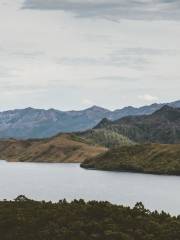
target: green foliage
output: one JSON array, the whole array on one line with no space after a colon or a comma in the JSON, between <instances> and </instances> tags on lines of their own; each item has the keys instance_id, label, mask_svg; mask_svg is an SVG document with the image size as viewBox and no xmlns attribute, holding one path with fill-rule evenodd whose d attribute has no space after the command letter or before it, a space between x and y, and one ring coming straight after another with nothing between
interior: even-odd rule
<instances>
[{"instance_id":1,"label":"green foliage","mask_svg":"<svg viewBox=\"0 0 180 240\"><path fill-rule=\"evenodd\" d=\"M143 145L124 146L117 148L112 149L104 153L93 158L88 159L84 161L81 165L81 167L92 169L124 171L139 172L148 173L165 174L180 175L180 144L174 144L170 145L166 144L141 144Z\"/></svg>"},{"instance_id":2,"label":"green foliage","mask_svg":"<svg viewBox=\"0 0 180 240\"><path fill-rule=\"evenodd\" d=\"M112 148L125 145L131 145L135 143L126 137L116 132L109 129L93 129L82 133L80 133L80 136L88 141L93 144L96 144L107 147L108 148Z\"/></svg>"},{"instance_id":3,"label":"green foliage","mask_svg":"<svg viewBox=\"0 0 180 240\"><path fill-rule=\"evenodd\" d=\"M94 240L92 239L101 240L180 240L180 217L171 217L170 215L163 213L151 212L145 209L142 203L137 203L133 210L128 207L113 205L107 202L99 202L93 201L86 203L82 200L75 200L69 204L66 200L59 201L58 203L44 202L38 202L30 200L23 196L19 196L15 201L4 201L0 202L0 239L3 240Z\"/></svg>"}]
</instances>

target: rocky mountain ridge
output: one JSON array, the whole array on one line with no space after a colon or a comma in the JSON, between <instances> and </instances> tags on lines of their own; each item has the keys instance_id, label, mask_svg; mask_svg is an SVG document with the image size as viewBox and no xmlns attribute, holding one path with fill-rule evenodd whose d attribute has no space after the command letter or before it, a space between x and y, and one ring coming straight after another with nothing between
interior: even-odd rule
<instances>
[{"instance_id":1,"label":"rocky mountain ridge","mask_svg":"<svg viewBox=\"0 0 180 240\"><path fill-rule=\"evenodd\" d=\"M53 136L61 132L66 133L71 132L84 131L92 128L98 124L103 118L106 118L113 121L122 118L126 116L147 115L152 114L166 104L154 104L138 108L130 107L125 107L125 108L113 111L96 106L84 110L78 111L62 111L54 109L49 109L49 110L29 108L23 109L12 110L3 112L0 112L0 138L15 138L19 139L38 138L44 138ZM169 106L176 107L180 107L180 101L176 101L168 104Z\"/></svg>"},{"instance_id":2,"label":"rocky mountain ridge","mask_svg":"<svg viewBox=\"0 0 180 240\"><path fill-rule=\"evenodd\" d=\"M104 118L94 129L104 129L113 131L126 137L135 142L140 143L158 143L171 144L180 143L180 108L175 108L165 105L160 109L150 115L134 116L125 117L121 119L115 121L111 121Z\"/></svg>"}]
</instances>

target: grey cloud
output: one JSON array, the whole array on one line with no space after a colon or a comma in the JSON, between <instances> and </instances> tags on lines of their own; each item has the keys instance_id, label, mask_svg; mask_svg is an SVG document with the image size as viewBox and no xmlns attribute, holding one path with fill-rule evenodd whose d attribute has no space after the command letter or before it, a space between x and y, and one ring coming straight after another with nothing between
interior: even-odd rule
<instances>
[{"instance_id":1,"label":"grey cloud","mask_svg":"<svg viewBox=\"0 0 180 240\"><path fill-rule=\"evenodd\" d=\"M6 81L1 81L0 90L1 91L3 91L3 93L10 92L14 92L12 93L19 92L38 92L47 91L47 87L43 87L43 86L39 84L40 85L36 84L37 85L22 83L17 83L12 80L13 81L7 81L7 78Z\"/></svg>"},{"instance_id":2,"label":"grey cloud","mask_svg":"<svg viewBox=\"0 0 180 240\"><path fill-rule=\"evenodd\" d=\"M32 59L43 56L44 54L45 56L45 53L41 51L27 51L23 49L21 50L11 51L13 52L9 53L15 56L19 56L24 58L28 58Z\"/></svg>"},{"instance_id":3,"label":"grey cloud","mask_svg":"<svg viewBox=\"0 0 180 240\"><path fill-rule=\"evenodd\" d=\"M12 56L25 58L30 59L34 59L45 55L45 52L41 51L38 51L30 49L26 49L22 47L23 48L18 48L14 49L10 48L5 48L2 46L0 46L0 55Z\"/></svg>"},{"instance_id":4,"label":"grey cloud","mask_svg":"<svg viewBox=\"0 0 180 240\"><path fill-rule=\"evenodd\" d=\"M95 65L100 64L104 65L104 64L106 60L102 58L84 57L65 57L61 58L56 58L55 61L57 64L74 65Z\"/></svg>"},{"instance_id":5,"label":"grey cloud","mask_svg":"<svg viewBox=\"0 0 180 240\"><path fill-rule=\"evenodd\" d=\"M24 3L23 8L35 9L48 10L59 10L72 12L78 17L96 17L109 19L113 21L118 21L122 19L145 20L180 20L180 0L155 0L157 1L149 0L110 0L112 1L106 0L90 0L88 1L82 0L27 0Z\"/></svg>"},{"instance_id":6,"label":"grey cloud","mask_svg":"<svg viewBox=\"0 0 180 240\"><path fill-rule=\"evenodd\" d=\"M139 81L139 79L125 76L115 76L111 75L113 76L105 76L96 78L96 80L100 80L104 81L104 80L116 82L116 81L119 82L135 82Z\"/></svg>"},{"instance_id":7,"label":"grey cloud","mask_svg":"<svg viewBox=\"0 0 180 240\"><path fill-rule=\"evenodd\" d=\"M119 49L118 54L123 55L131 55L148 56L155 56L159 55L163 56L161 55L170 56L178 55L180 54L180 50L174 49L166 49L150 48L125 48L120 50Z\"/></svg>"},{"instance_id":8,"label":"grey cloud","mask_svg":"<svg viewBox=\"0 0 180 240\"><path fill-rule=\"evenodd\" d=\"M108 56L103 58L90 58L86 57L76 58L59 58L55 60L57 64L60 64L73 66L80 65L95 66L99 65L100 66L115 66L117 67L122 66L126 66L128 67L137 69L142 68L143 65L148 63L148 62L144 57L136 56L129 56L114 54L112 54Z\"/></svg>"},{"instance_id":9,"label":"grey cloud","mask_svg":"<svg viewBox=\"0 0 180 240\"><path fill-rule=\"evenodd\" d=\"M139 69L143 68L145 65L150 63L151 59L151 57L156 56L172 56L179 55L180 51L173 49L164 49L144 48L123 48L123 49L116 51L114 51L105 57L104 58L88 57L81 57L67 58L69 57L63 58L59 58L55 60L57 64L72 65L87 65L94 66L98 65L105 66L118 66L116 67L122 66L126 66L130 68Z\"/></svg>"},{"instance_id":10,"label":"grey cloud","mask_svg":"<svg viewBox=\"0 0 180 240\"><path fill-rule=\"evenodd\" d=\"M12 78L17 76L17 75L14 70L15 69L11 69L11 68L0 65L0 79L8 78Z\"/></svg>"},{"instance_id":11,"label":"grey cloud","mask_svg":"<svg viewBox=\"0 0 180 240\"><path fill-rule=\"evenodd\" d=\"M179 55L180 53L180 51L173 49L164 49L144 48L125 48L120 50L112 52L109 56L109 59L112 64L118 66L127 66L131 68L140 69L151 62L153 57L156 56L172 56Z\"/></svg>"}]
</instances>

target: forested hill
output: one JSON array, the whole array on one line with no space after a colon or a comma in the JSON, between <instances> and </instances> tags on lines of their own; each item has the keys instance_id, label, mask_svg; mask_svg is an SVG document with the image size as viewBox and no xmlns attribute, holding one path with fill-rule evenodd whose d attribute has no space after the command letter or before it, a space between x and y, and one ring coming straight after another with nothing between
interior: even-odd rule
<instances>
[{"instance_id":1,"label":"forested hill","mask_svg":"<svg viewBox=\"0 0 180 240\"><path fill-rule=\"evenodd\" d=\"M113 205L107 202L99 202L93 201L86 203L82 200L75 200L71 203L67 203L66 200L59 201L59 203L43 202L36 202L28 199L23 196L19 196L15 201L0 201L0 239L3 240L180 240L180 217L172 217L165 213L151 212L145 209L142 203L137 203L133 209L126 207Z\"/></svg>"},{"instance_id":2,"label":"forested hill","mask_svg":"<svg viewBox=\"0 0 180 240\"><path fill-rule=\"evenodd\" d=\"M171 144L176 143L180 143L180 108L173 108L168 106L164 106L159 110L150 115L136 116L125 117L121 119L115 121L111 121L104 118L94 129L105 129L113 131L123 135L129 138L130 140L141 143L169 143Z\"/></svg>"}]
</instances>

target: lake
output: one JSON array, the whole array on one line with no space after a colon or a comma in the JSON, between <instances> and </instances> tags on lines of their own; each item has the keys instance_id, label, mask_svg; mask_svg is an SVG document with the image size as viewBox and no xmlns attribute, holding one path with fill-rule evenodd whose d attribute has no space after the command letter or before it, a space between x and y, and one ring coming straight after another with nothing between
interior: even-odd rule
<instances>
[{"instance_id":1,"label":"lake","mask_svg":"<svg viewBox=\"0 0 180 240\"><path fill-rule=\"evenodd\" d=\"M97 200L105 200L113 203L133 206L137 202L142 201L146 208L159 211L163 210L174 215L180 214L180 177L172 176L165 176L151 175L132 173L96 171L87 170L80 168L79 164L59 164L37 163L9 163L5 161L0 161L0 199L13 199L22 194L35 200L48 200L57 201L65 198L69 201L74 199Z\"/></svg>"}]
</instances>

